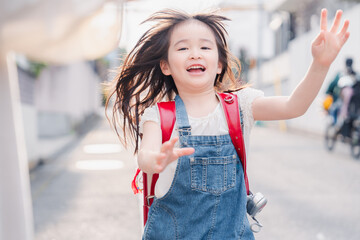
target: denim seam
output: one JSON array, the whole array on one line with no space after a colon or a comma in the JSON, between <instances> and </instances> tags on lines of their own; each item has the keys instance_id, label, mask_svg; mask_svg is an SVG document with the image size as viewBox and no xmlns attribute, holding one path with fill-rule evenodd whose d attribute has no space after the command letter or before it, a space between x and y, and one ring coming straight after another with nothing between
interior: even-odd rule
<instances>
[{"instance_id":1,"label":"denim seam","mask_svg":"<svg viewBox=\"0 0 360 240\"><path fill-rule=\"evenodd\" d=\"M219 143L195 143L191 140L189 140L187 141L189 145L194 146L219 146ZM222 144L222 147L226 145L225 144L229 143L227 144L231 145L229 144L231 143L225 142L223 146Z\"/></svg>"},{"instance_id":2,"label":"denim seam","mask_svg":"<svg viewBox=\"0 0 360 240\"><path fill-rule=\"evenodd\" d=\"M169 214L172 218L174 222L175 228L175 236L176 238L174 239L179 239L178 230L178 226L176 216L167 208L165 206L159 205L160 209L161 208Z\"/></svg>"},{"instance_id":3,"label":"denim seam","mask_svg":"<svg viewBox=\"0 0 360 240\"><path fill-rule=\"evenodd\" d=\"M206 192L207 190L207 165L205 164L202 165L203 170L202 183L201 189Z\"/></svg>"},{"instance_id":4,"label":"denim seam","mask_svg":"<svg viewBox=\"0 0 360 240\"><path fill-rule=\"evenodd\" d=\"M224 173L223 172L224 176L224 181L223 185L224 187L223 191L225 191L227 188L227 166L226 165L228 164L224 163L223 165L223 169Z\"/></svg>"},{"instance_id":5,"label":"denim seam","mask_svg":"<svg viewBox=\"0 0 360 240\"><path fill-rule=\"evenodd\" d=\"M233 158L234 160L229 168L231 176L230 184L229 184L228 188L232 188L232 187L236 186L236 167L237 161L237 157L234 153Z\"/></svg>"},{"instance_id":6,"label":"denim seam","mask_svg":"<svg viewBox=\"0 0 360 240\"><path fill-rule=\"evenodd\" d=\"M154 202L151 207L152 209L151 214L148 215L148 217L145 230L144 229L145 234L146 232L144 240L149 239L150 239L149 235L151 231L154 218L155 218L157 209L157 202Z\"/></svg>"},{"instance_id":7,"label":"denim seam","mask_svg":"<svg viewBox=\"0 0 360 240\"><path fill-rule=\"evenodd\" d=\"M225 163L225 164L229 164L233 163L237 161L236 158L233 157L237 155L227 155L229 156L211 157L193 157L194 161L190 163L191 165L202 164L211 165L215 164L222 165ZM217 160L218 159L220 160Z\"/></svg>"},{"instance_id":8,"label":"denim seam","mask_svg":"<svg viewBox=\"0 0 360 240\"><path fill-rule=\"evenodd\" d=\"M240 232L240 238L239 238L240 240L243 235L244 235L245 229L246 224L244 223L245 219L244 218L243 222ZM246 213L245 216L246 218Z\"/></svg>"},{"instance_id":9,"label":"denim seam","mask_svg":"<svg viewBox=\"0 0 360 240\"><path fill-rule=\"evenodd\" d=\"M220 195L216 197L216 203L212 212L212 221L208 236L208 238L206 239L211 240L212 238L213 230L215 226L216 222L217 209L220 202Z\"/></svg>"},{"instance_id":10,"label":"denim seam","mask_svg":"<svg viewBox=\"0 0 360 240\"><path fill-rule=\"evenodd\" d=\"M236 163L235 163L233 168L232 169L232 183L231 187L237 186L236 185Z\"/></svg>"}]
</instances>

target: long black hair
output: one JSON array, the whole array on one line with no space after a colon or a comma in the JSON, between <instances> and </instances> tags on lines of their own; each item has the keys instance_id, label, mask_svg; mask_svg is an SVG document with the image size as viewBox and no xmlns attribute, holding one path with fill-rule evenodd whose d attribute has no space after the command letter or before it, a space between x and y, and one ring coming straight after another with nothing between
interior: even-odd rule
<instances>
[{"instance_id":1,"label":"long black hair","mask_svg":"<svg viewBox=\"0 0 360 240\"><path fill-rule=\"evenodd\" d=\"M163 74L160 67L160 61L167 60L171 33L176 25L185 21L192 20L197 20L209 26L215 36L219 56L219 60L222 65L222 69L221 73L217 75L214 81L214 86L217 91L233 90L241 88L239 84L238 78L240 74L240 65L239 60L230 53L228 49L227 38L227 32L223 22L230 19L214 13L206 13L191 15L183 12L172 10L164 10L155 13L143 22L153 22L157 23L144 33L135 46L126 57L118 75L114 80L112 84L112 88L106 102L106 110L108 107L111 99L114 98L111 121L107 116L123 144L127 145L127 136L130 135L135 142L135 154L138 150L138 145L140 136L139 127L140 117L146 108L162 100L171 100L178 92L172 77ZM122 128L123 136L119 135L118 126Z\"/></svg>"}]
</instances>

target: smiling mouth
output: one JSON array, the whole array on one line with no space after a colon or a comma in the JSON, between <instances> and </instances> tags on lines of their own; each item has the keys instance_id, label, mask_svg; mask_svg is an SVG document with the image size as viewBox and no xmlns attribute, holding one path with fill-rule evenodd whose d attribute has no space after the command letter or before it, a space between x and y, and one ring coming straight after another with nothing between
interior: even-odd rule
<instances>
[{"instance_id":1,"label":"smiling mouth","mask_svg":"<svg viewBox=\"0 0 360 240\"><path fill-rule=\"evenodd\" d=\"M207 69L203 66L201 65L193 65L186 69L188 72L203 72Z\"/></svg>"}]
</instances>

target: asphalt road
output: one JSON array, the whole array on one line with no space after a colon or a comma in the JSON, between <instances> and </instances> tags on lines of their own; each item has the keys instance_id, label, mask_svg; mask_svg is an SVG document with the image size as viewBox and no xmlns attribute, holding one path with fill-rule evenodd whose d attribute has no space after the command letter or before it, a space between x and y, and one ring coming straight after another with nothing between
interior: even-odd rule
<instances>
[{"instance_id":1,"label":"asphalt road","mask_svg":"<svg viewBox=\"0 0 360 240\"><path fill-rule=\"evenodd\" d=\"M329 152L325 149L322 137L281 132L273 129L256 127L252 133L249 159L248 164L248 171L250 186L253 192L261 191L267 198L269 202L262 212L258 215L258 219L264 226L261 232L255 235L257 240L280 240L284 239L299 240L360 240L360 160L355 160L351 157L349 146L339 141L333 152Z\"/></svg>"},{"instance_id":2,"label":"asphalt road","mask_svg":"<svg viewBox=\"0 0 360 240\"><path fill-rule=\"evenodd\" d=\"M349 146L339 142L332 153L326 151L321 137L281 132L272 128L255 127L251 136L250 153L248 157L248 174L252 192L260 191L267 197L268 203L264 210L257 217L264 226L260 233L255 235L257 240L360 240L360 160L354 160L350 155ZM135 170L134 160L131 154L123 149L106 122L102 120L96 128L75 143L57 159L49 162L31 172L31 180L35 226L35 240L77 240L81 239L98 240L129 240L141 238L141 220L138 197L133 195L129 185Z\"/></svg>"},{"instance_id":3,"label":"asphalt road","mask_svg":"<svg viewBox=\"0 0 360 240\"><path fill-rule=\"evenodd\" d=\"M136 240L141 239L141 223L138 197L133 195L130 184L135 172L135 162L131 154L122 148L114 132L111 131L107 122L103 120L91 131L85 136L76 142L56 160L50 161L31 172L31 185L35 226L35 240Z\"/></svg>"}]
</instances>

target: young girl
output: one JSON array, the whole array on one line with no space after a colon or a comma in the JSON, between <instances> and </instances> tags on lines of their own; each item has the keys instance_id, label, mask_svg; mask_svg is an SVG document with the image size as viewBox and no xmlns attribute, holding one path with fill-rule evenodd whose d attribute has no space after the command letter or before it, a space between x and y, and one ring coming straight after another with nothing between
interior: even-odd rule
<instances>
[{"instance_id":1,"label":"young girl","mask_svg":"<svg viewBox=\"0 0 360 240\"><path fill-rule=\"evenodd\" d=\"M321 31L311 45L313 60L304 78L290 96L274 97L264 97L262 92L248 87L240 86L232 69L240 63L229 53L224 22L227 18L214 14L204 14L190 15L176 11L169 10L155 13L147 21L158 22L144 34L127 57L116 80L116 86L111 95L116 97L113 112L113 123L115 127L121 115L124 142L129 134L134 140L139 168L148 174L159 173L154 199L144 231L143 239L254 239L246 214L246 193L242 166L230 139L227 124L216 92L229 90L238 96L239 106L243 114L244 137L246 143L255 120L275 120L295 118L304 114L318 93L330 66L349 36L348 30L349 20L345 21L343 26L338 33L342 12L338 10L333 24L328 32L326 9L321 12ZM176 123L170 140L162 144L162 139L157 102L175 100L176 106ZM142 134L142 139L139 147L139 139Z\"/></svg>"}]
</instances>

